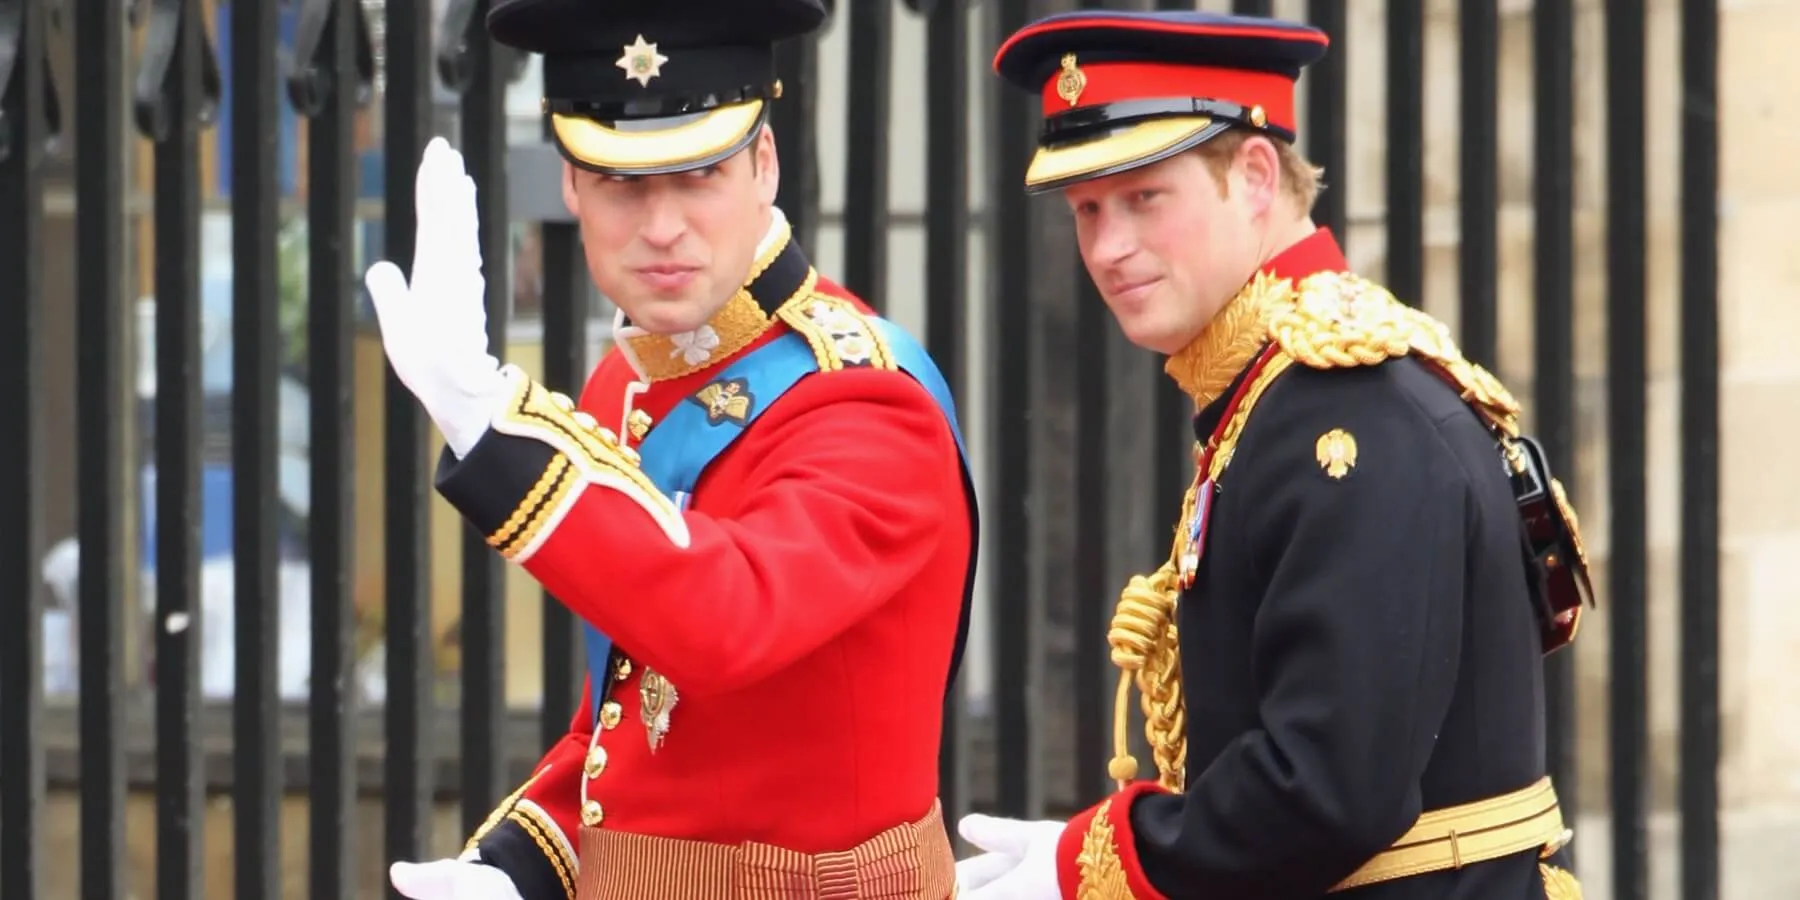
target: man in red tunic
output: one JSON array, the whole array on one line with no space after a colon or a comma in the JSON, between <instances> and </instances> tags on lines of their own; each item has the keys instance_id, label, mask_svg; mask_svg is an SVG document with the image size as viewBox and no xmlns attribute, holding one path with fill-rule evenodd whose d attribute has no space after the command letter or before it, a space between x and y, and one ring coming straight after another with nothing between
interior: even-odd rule
<instances>
[{"instance_id":1,"label":"man in red tunic","mask_svg":"<svg viewBox=\"0 0 1800 900\"><path fill-rule=\"evenodd\" d=\"M1319 174L1296 150L1295 79L1326 51L1326 35L1299 23L1195 12L1136 13L1092 10L1051 16L1020 29L999 48L994 65L1001 77L1041 98L1044 121L1025 187L1066 199L1085 266L1128 339L1167 357L1166 370L1193 400L1196 470L1166 563L1126 586L1107 638L1121 675L1111 774L1120 788L1064 823L969 816L960 831L986 853L958 865L962 900L1321 900L1576 900L1580 890L1558 856L1569 835L1545 768L1543 654L1571 641L1588 590L1576 524L1505 387L1458 352L1445 327L1351 269L1332 235L1310 220ZM1132 683L1140 693L1155 770L1141 772L1124 747Z\"/></svg>"},{"instance_id":2,"label":"man in red tunic","mask_svg":"<svg viewBox=\"0 0 1800 900\"><path fill-rule=\"evenodd\" d=\"M487 24L499 42L542 54L545 103L565 165L559 175L596 284L618 307L614 343L575 404L488 353L472 184L449 146L433 141L419 167L418 247L410 283L390 262L367 274L390 363L446 436L436 487L502 554L525 568L582 620L589 662L587 689L567 734L454 858L392 867L394 886L417 900L460 898L911 898L942 900L953 892L953 858L936 797L942 702L961 646L976 543L976 508L944 379L918 343L810 266L774 202L780 170L767 109L778 97L771 44L816 29L825 14L816 0L692 0L621 10L591 0L509 0L496 5Z\"/></svg>"}]
</instances>

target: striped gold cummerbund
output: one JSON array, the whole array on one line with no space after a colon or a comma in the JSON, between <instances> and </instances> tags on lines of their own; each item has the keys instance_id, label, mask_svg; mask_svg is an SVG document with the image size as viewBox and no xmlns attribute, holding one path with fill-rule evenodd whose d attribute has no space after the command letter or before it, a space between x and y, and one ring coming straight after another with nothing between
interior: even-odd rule
<instances>
[{"instance_id":1,"label":"striped gold cummerbund","mask_svg":"<svg viewBox=\"0 0 1800 900\"><path fill-rule=\"evenodd\" d=\"M852 848L833 852L809 854L755 842L732 845L627 833L583 826L580 831L580 869L577 900L943 900L952 896L955 881L954 858L937 802L929 813L919 821L895 826Z\"/></svg>"}]
</instances>

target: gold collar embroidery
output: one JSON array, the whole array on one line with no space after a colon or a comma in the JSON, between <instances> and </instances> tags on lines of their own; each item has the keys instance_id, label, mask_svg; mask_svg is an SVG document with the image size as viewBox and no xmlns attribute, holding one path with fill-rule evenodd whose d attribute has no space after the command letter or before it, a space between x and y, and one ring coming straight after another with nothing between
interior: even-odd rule
<instances>
[{"instance_id":1,"label":"gold collar embroidery","mask_svg":"<svg viewBox=\"0 0 1800 900\"><path fill-rule=\"evenodd\" d=\"M1292 281L1278 278L1265 271L1260 273L1230 301L1190 344L1167 359L1164 369L1194 401L1197 410L1212 403L1252 361L1268 341L1270 316L1277 307L1293 295Z\"/></svg>"},{"instance_id":2,"label":"gold collar embroidery","mask_svg":"<svg viewBox=\"0 0 1800 900\"><path fill-rule=\"evenodd\" d=\"M775 312L792 300L810 294L817 277L792 238L790 226L782 220L768 248L755 260L744 284L707 323L692 331L673 335L637 334L624 339L649 382L678 378L728 360L763 334L775 323Z\"/></svg>"}]
</instances>

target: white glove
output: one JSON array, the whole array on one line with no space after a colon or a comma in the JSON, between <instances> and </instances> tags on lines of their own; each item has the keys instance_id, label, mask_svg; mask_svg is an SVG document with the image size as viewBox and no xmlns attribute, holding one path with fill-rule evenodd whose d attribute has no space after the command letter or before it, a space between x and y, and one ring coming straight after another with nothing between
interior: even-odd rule
<instances>
[{"instance_id":1,"label":"white glove","mask_svg":"<svg viewBox=\"0 0 1800 900\"><path fill-rule=\"evenodd\" d=\"M396 862L390 866L390 881L399 893L413 900L522 900L522 896L508 875L499 868L459 859L440 859L424 863Z\"/></svg>"},{"instance_id":2,"label":"white glove","mask_svg":"<svg viewBox=\"0 0 1800 900\"><path fill-rule=\"evenodd\" d=\"M1022 861L1019 857L993 852L989 852L955 862L955 878L959 897L966 896L969 892L986 885L1011 872Z\"/></svg>"},{"instance_id":3,"label":"white glove","mask_svg":"<svg viewBox=\"0 0 1800 900\"><path fill-rule=\"evenodd\" d=\"M419 400L459 460L472 449L511 390L488 346L485 298L474 183L465 171L461 155L440 137L427 144L416 177L416 233L411 285L397 265L385 259L373 265L365 275L365 284L371 294L386 354L397 376Z\"/></svg>"},{"instance_id":4,"label":"white glove","mask_svg":"<svg viewBox=\"0 0 1800 900\"><path fill-rule=\"evenodd\" d=\"M957 863L957 878L960 900L1060 900L1056 852L1065 823L1054 821L1029 821L972 814L960 819L958 830L963 838L987 853Z\"/></svg>"}]
</instances>

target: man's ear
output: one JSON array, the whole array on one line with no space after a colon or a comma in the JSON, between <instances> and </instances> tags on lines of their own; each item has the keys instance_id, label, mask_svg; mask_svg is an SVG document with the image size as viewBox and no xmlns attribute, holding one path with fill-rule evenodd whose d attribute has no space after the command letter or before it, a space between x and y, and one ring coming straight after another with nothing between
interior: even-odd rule
<instances>
[{"instance_id":1,"label":"man's ear","mask_svg":"<svg viewBox=\"0 0 1800 900\"><path fill-rule=\"evenodd\" d=\"M1281 176L1280 155L1271 140L1260 135L1254 135L1245 140L1238 150L1235 168L1238 172L1254 215L1261 216L1272 208L1281 189Z\"/></svg>"},{"instance_id":2,"label":"man's ear","mask_svg":"<svg viewBox=\"0 0 1800 900\"><path fill-rule=\"evenodd\" d=\"M562 166L562 179L561 192L566 209L572 217L579 219L578 206L578 197L574 185L575 174L574 167L565 159Z\"/></svg>"},{"instance_id":3,"label":"man's ear","mask_svg":"<svg viewBox=\"0 0 1800 900\"><path fill-rule=\"evenodd\" d=\"M754 140L753 147L756 163L755 176L757 180L758 196L761 203L767 205L774 205L779 189L780 169L777 151L772 129L765 124Z\"/></svg>"}]
</instances>

